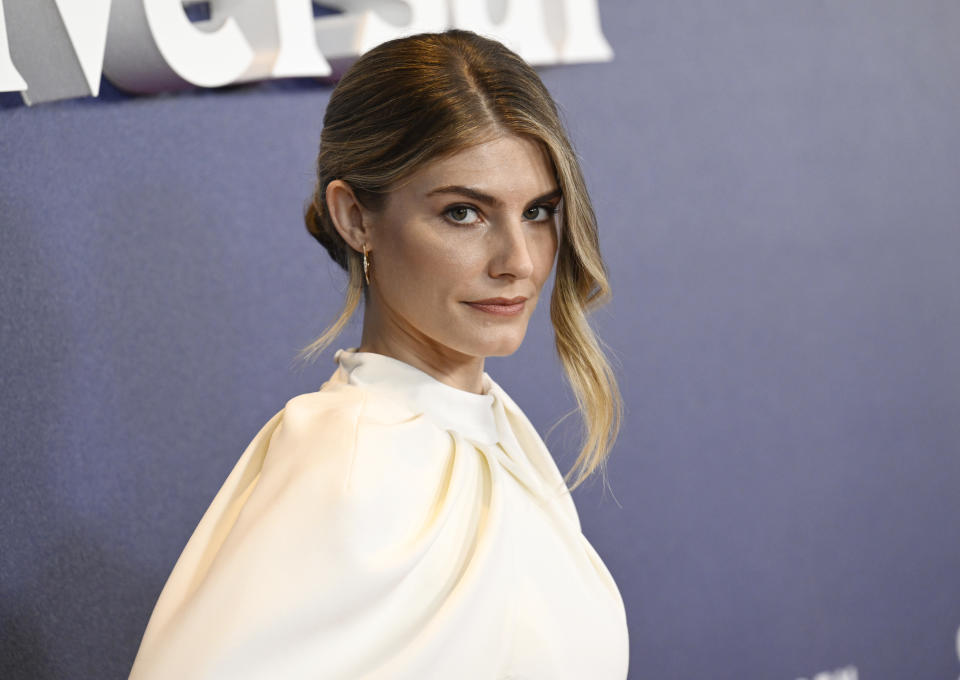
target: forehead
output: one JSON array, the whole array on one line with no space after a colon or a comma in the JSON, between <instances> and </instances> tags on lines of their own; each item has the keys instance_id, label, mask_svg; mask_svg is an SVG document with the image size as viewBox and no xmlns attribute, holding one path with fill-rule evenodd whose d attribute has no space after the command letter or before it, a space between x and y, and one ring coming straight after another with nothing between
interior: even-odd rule
<instances>
[{"instance_id":1,"label":"forehead","mask_svg":"<svg viewBox=\"0 0 960 680\"><path fill-rule=\"evenodd\" d=\"M431 161L417 171L401 189L405 188L418 193L427 193L439 186L459 185L481 190L506 201L514 198L521 201L548 193L556 189L557 185L551 161L542 146L529 138L513 135L505 135L465 148L449 156Z\"/></svg>"}]
</instances>

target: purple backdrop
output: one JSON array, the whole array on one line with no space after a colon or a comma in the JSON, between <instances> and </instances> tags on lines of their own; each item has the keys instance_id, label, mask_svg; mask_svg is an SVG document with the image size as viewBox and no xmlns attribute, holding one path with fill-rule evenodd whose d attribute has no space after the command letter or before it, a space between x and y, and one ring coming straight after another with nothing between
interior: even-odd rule
<instances>
[{"instance_id":1,"label":"purple backdrop","mask_svg":"<svg viewBox=\"0 0 960 680\"><path fill-rule=\"evenodd\" d=\"M546 68L542 74L564 110L592 188L617 297L595 318L616 356L629 411L610 468L612 495L596 482L575 492L585 531L620 584L631 632L631 678L796 678L854 665L861 679L954 678L960 675L956 637L960 619L960 51L960 4L947 1L601 1L603 28L618 55L613 63ZM0 676L7 678L125 678L158 591L200 515L253 434L292 395L317 388L333 369L328 353L314 368L291 369L291 358L333 317L343 280L302 228L301 218L328 88L298 81L150 98L106 97L26 108L0 97L0 186L3 472L0 476ZM541 313L517 356L491 362L489 369L544 431L571 406L549 346L546 317ZM563 470L572 462L574 430L559 428L548 440Z\"/></svg>"}]
</instances>

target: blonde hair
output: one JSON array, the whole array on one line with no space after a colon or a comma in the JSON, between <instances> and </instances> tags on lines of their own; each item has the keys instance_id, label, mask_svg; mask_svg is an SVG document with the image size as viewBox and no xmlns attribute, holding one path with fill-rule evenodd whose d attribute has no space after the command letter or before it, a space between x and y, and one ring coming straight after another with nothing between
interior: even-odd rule
<instances>
[{"instance_id":1,"label":"blonde hair","mask_svg":"<svg viewBox=\"0 0 960 680\"><path fill-rule=\"evenodd\" d=\"M557 268L550 307L557 351L583 417L586 432L578 456L565 481L576 473L575 488L605 463L620 426L622 403L614 373L587 319L587 311L609 298L610 289L599 247L596 220L576 154L568 138L552 98L535 71L517 55L499 43L460 29L442 33L417 35L386 42L361 56L339 81L326 108L317 163L317 183L305 215L307 229L349 275L345 304L337 320L300 354L308 360L316 357L341 331L358 306L365 290L361 254L349 247L333 225L325 202L326 186L336 178L346 182L366 209L379 210L392 187L429 162L507 132L538 141L551 159L563 198Z\"/></svg>"}]
</instances>

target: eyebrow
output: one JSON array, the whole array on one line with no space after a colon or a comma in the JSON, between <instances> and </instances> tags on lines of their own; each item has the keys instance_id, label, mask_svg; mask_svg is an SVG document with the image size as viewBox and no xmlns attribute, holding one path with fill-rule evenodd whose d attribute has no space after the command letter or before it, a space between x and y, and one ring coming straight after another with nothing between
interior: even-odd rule
<instances>
[{"instance_id":1,"label":"eyebrow","mask_svg":"<svg viewBox=\"0 0 960 680\"><path fill-rule=\"evenodd\" d=\"M466 186L458 185L450 185L437 188L431 191L427 195L428 197L440 194L454 194L468 197L474 200L494 207L498 207L502 205L502 201L491 195ZM534 204L546 202L562 197L562 192L560 188L557 188L532 200L528 204Z\"/></svg>"}]
</instances>

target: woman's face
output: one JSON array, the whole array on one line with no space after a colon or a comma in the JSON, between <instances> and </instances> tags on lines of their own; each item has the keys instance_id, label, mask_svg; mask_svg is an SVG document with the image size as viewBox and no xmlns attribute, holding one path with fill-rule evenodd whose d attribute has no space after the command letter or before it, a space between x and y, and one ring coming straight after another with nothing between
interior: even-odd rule
<instances>
[{"instance_id":1,"label":"woman's face","mask_svg":"<svg viewBox=\"0 0 960 680\"><path fill-rule=\"evenodd\" d=\"M427 361L459 360L511 354L519 348L543 286L550 273L557 249L560 193L549 159L538 144L524 137L506 135L427 164L388 195L383 210L369 214L370 290L364 329L364 344L391 348L391 355L413 352Z\"/></svg>"}]
</instances>

